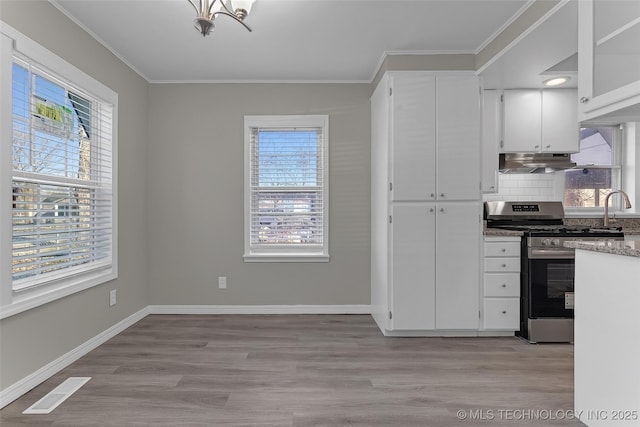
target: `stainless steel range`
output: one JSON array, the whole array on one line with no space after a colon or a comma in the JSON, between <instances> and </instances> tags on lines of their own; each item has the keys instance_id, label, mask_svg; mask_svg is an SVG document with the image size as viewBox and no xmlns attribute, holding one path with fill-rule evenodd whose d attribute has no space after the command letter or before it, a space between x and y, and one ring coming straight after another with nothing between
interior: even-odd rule
<instances>
[{"instance_id":1,"label":"stainless steel range","mask_svg":"<svg viewBox=\"0 0 640 427\"><path fill-rule=\"evenodd\" d=\"M485 202L485 218L488 228L498 228L523 231L521 247L521 320L518 335L532 342L573 342L574 275L575 251L562 245L567 241L605 241L624 240L624 235L620 228L611 227L597 228L564 225L564 211L562 202Z\"/></svg>"}]
</instances>

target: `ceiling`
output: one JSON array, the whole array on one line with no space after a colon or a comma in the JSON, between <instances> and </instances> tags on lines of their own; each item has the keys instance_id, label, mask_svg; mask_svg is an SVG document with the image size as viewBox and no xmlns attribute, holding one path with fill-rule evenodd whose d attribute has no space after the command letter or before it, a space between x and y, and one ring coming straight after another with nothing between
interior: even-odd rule
<instances>
[{"instance_id":1,"label":"ceiling","mask_svg":"<svg viewBox=\"0 0 640 427\"><path fill-rule=\"evenodd\" d=\"M371 80L385 53L476 53L529 4L530 0L258 0L245 22L254 30L249 32L232 20L223 16L216 18L214 33L204 38L193 28L194 10L186 0L49 0L59 9L86 30L150 82L221 81L311 81L367 82Z\"/></svg>"},{"instance_id":2,"label":"ceiling","mask_svg":"<svg viewBox=\"0 0 640 427\"><path fill-rule=\"evenodd\" d=\"M561 88L576 88L578 83L578 2L572 1L564 4L551 15L537 25L532 27L517 40L517 44L496 57L484 67L479 70L482 76L484 88L489 89L520 88L542 88L544 80L557 76L570 77L570 81Z\"/></svg>"}]
</instances>

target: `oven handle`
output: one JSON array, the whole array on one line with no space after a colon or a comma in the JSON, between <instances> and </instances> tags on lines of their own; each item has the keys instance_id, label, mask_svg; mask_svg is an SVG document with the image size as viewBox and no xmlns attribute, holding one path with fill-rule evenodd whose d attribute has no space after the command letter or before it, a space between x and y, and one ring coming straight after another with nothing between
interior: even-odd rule
<instances>
[{"instance_id":1,"label":"oven handle","mask_svg":"<svg viewBox=\"0 0 640 427\"><path fill-rule=\"evenodd\" d=\"M552 249L532 248L528 248L528 259L575 259L575 249L571 248L556 248Z\"/></svg>"}]
</instances>

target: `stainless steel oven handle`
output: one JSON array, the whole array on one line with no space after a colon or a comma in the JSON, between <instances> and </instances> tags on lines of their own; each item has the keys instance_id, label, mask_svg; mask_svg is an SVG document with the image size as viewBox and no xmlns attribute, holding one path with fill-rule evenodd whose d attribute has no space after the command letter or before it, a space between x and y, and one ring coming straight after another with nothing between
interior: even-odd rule
<instances>
[{"instance_id":1,"label":"stainless steel oven handle","mask_svg":"<svg viewBox=\"0 0 640 427\"><path fill-rule=\"evenodd\" d=\"M556 248L552 249L532 248L528 248L528 259L575 259L575 250L571 248Z\"/></svg>"}]
</instances>

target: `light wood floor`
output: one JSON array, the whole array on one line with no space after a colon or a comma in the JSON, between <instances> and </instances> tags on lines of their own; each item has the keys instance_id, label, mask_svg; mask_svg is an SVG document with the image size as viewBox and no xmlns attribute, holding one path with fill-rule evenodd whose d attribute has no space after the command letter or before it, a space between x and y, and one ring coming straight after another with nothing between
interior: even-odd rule
<instances>
[{"instance_id":1,"label":"light wood floor","mask_svg":"<svg viewBox=\"0 0 640 427\"><path fill-rule=\"evenodd\" d=\"M2 410L0 414L0 423L3 427L28 425L47 426L340 426L430 427L465 426L582 426L577 420L561 420L573 406L573 345L531 345L516 338L384 338L369 315L151 315L112 339ZM89 382L49 415L22 415L21 412L70 376L91 376ZM458 410L475 419L459 420Z\"/></svg>"}]
</instances>

